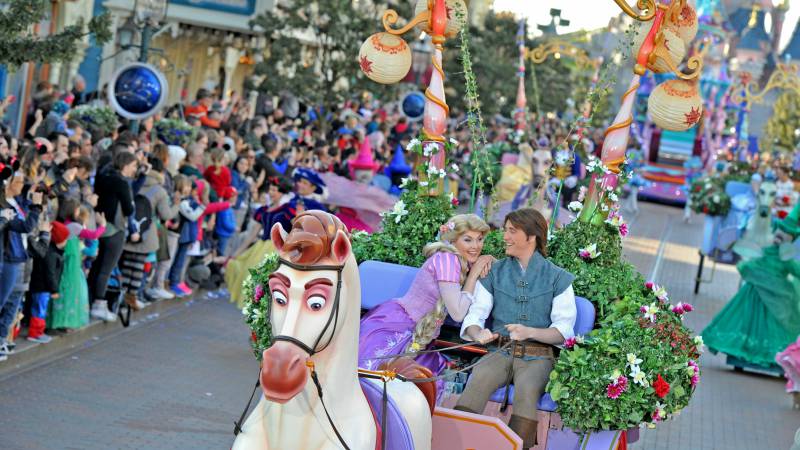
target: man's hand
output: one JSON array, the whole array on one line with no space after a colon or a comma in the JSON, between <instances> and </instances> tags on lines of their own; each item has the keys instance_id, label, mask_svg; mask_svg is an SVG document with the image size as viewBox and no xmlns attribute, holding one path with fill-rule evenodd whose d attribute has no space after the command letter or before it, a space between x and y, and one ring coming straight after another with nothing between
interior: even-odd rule
<instances>
[{"instance_id":1,"label":"man's hand","mask_svg":"<svg viewBox=\"0 0 800 450\"><path fill-rule=\"evenodd\" d=\"M499 337L499 334L490 332L492 331L484 328L480 330L480 332L475 337L475 341L481 344L486 344L495 340Z\"/></svg>"},{"instance_id":2,"label":"man's hand","mask_svg":"<svg viewBox=\"0 0 800 450\"><path fill-rule=\"evenodd\" d=\"M41 192L33 192L31 195L31 201L33 205L37 205L41 206L42 205L43 195Z\"/></svg>"},{"instance_id":3,"label":"man's hand","mask_svg":"<svg viewBox=\"0 0 800 450\"><path fill-rule=\"evenodd\" d=\"M505 326L509 332L511 340L524 341L533 338L533 328L528 327L518 324L510 324Z\"/></svg>"},{"instance_id":4,"label":"man's hand","mask_svg":"<svg viewBox=\"0 0 800 450\"><path fill-rule=\"evenodd\" d=\"M64 173L63 178L68 184L73 182L75 180L77 173L78 168L72 167L74 168L67 169Z\"/></svg>"}]
</instances>

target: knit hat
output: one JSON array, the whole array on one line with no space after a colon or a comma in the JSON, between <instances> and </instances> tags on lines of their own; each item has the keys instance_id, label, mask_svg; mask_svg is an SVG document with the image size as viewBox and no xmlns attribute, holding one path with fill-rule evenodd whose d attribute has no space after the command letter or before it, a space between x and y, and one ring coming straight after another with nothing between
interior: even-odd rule
<instances>
[{"instance_id":1,"label":"knit hat","mask_svg":"<svg viewBox=\"0 0 800 450\"><path fill-rule=\"evenodd\" d=\"M800 236L800 201L784 219L777 222L777 228L795 237Z\"/></svg>"},{"instance_id":2,"label":"knit hat","mask_svg":"<svg viewBox=\"0 0 800 450\"><path fill-rule=\"evenodd\" d=\"M55 221L51 223L51 240L54 244L58 245L66 241L69 237L69 230L66 225L60 222Z\"/></svg>"}]
</instances>

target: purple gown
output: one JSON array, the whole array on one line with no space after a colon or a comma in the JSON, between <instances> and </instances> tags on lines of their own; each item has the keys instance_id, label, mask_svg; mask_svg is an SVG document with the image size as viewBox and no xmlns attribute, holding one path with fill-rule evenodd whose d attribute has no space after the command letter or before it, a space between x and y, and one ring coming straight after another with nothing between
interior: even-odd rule
<instances>
[{"instance_id":1,"label":"purple gown","mask_svg":"<svg viewBox=\"0 0 800 450\"><path fill-rule=\"evenodd\" d=\"M460 283L460 261L456 255L446 252L438 252L427 259L416 276L407 293L402 298L390 300L373 309L362 318L360 326L359 347L359 367L371 370L377 369L387 359L370 359L376 357L404 353L410 344L418 320L431 311L440 297L439 282ZM446 359L438 353L429 353L418 356L415 360L432 371L434 376L439 375L445 367ZM436 337L440 333L437 328Z\"/></svg>"}]
</instances>

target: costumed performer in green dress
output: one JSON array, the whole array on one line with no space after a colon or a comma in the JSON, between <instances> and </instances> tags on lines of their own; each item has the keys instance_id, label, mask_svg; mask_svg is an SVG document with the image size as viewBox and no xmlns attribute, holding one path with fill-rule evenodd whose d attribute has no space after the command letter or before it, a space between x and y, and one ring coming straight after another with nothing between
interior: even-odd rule
<instances>
[{"instance_id":1,"label":"costumed performer in green dress","mask_svg":"<svg viewBox=\"0 0 800 450\"><path fill-rule=\"evenodd\" d=\"M784 349L800 335L800 261L794 258L796 253L793 242L800 234L800 203L786 218L778 222L773 245L764 248L762 256L741 263L737 266L744 283L737 293L715 317L702 333L705 343L713 353L721 352L750 364L768 369L778 369L774 356Z\"/></svg>"}]
</instances>

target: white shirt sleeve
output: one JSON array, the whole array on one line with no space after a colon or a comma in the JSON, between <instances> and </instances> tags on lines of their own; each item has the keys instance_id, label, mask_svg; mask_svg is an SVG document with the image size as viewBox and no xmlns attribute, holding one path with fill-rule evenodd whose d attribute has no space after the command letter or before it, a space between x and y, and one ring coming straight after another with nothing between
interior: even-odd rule
<instances>
[{"instance_id":1,"label":"white shirt sleeve","mask_svg":"<svg viewBox=\"0 0 800 450\"><path fill-rule=\"evenodd\" d=\"M466 335L466 331L469 326L476 325L483 329L487 318L488 318L493 306L493 295L478 281L475 288L474 299L462 323L460 334L461 338L468 341L472 340Z\"/></svg>"},{"instance_id":2,"label":"white shirt sleeve","mask_svg":"<svg viewBox=\"0 0 800 450\"><path fill-rule=\"evenodd\" d=\"M551 328L555 328L560 332L564 339L568 339L574 336L574 328L576 320L577 312L575 297L571 284L565 291L553 298L551 313Z\"/></svg>"}]
</instances>

